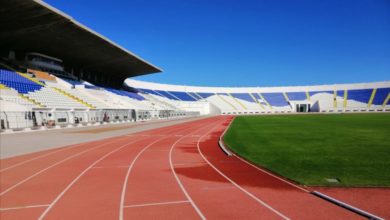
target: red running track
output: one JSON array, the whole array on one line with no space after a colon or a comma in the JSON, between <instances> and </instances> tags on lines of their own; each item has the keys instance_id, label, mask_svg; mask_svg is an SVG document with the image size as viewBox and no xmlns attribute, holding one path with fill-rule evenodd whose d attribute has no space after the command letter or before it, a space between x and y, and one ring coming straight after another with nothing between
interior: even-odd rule
<instances>
[{"instance_id":1,"label":"red running track","mask_svg":"<svg viewBox=\"0 0 390 220\"><path fill-rule=\"evenodd\" d=\"M232 118L228 116L219 116L133 134L112 138L1 160L0 217L2 219L134 219L358 219L362 217L316 197L306 191L272 175L264 172L236 157L227 157L218 147L218 139Z\"/></svg>"}]
</instances>

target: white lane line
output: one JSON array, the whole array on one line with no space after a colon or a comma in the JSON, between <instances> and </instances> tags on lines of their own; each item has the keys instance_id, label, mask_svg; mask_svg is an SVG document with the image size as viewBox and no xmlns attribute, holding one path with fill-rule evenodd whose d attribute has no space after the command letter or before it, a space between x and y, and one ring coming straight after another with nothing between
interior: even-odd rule
<instances>
[{"instance_id":1,"label":"white lane line","mask_svg":"<svg viewBox=\"0 0 390 220\"><path fill-rule=\"evenodd\" d=\"M52 152L35 157L21 162L15 164L5 168L1 169L0 172L4 172L5 171L19 166L24 164L38 159L41 158L48 156L52 154L57 153L63 151L67 149L69 149L88 143L79 143L81 144L77 144L69 146L60 147L61 149L56 150Z\"/></svg>"},{"instance_id":2,"label":"white lane line","mask_svg":"<svg viewBox=\"0 0 390 220\"><path fill-rule=\"evenodd\" d=\"M126 205L122 208L134 208L138 207L155 206L165 205L178 204L187 203L191 202L187 200L184 200L180 201L176 201L166 202L152 203L148 203L132 205Z\"/></svg>"},{"instance_id":3,"label":"white lane line","mask_svg":"<svg viewBox=\"0 0 390 220\"><path fill-rule=\"evenodd\" d=\"M160 137L160 138L154 141L143 148L136 156L132 161L132 162L128 168L124 182L122 188L120 203L119 218L121 220L123 219L123 212L124 204L126 189L128 183L128 179L131 171L136 161L145 150L154 144L163 139L165 139L165 137Z\"/></svg>"},{"instance_id":4,"label":"white lane line","mask_svg":"<svg viewBox=\"0 0 390 220\"><path fill-rule=\"evenodd\" d=\"M224 137L227 131L233 122L234 120L234 118L233 118L226 127L222 134L219 137L219 139L218 144L221 149L226 155L231 156L233 155L231 151L226 146L224 141Z\"/></svg>"},{"instance_id":5,"label":"white lane line","mask_svg":"<svg viewBox=\"0 0 390 220\"><path fill-rule=\"evenodd\" d=\"M122 187L122 191L120 203L119 218L121 220L123 220L124 216L124 211L123 213L124 206L124 202L125 198L126 188L128 184L128 180L130 175L130 173L134 165L137 160L142 154L145 151L151 146L159 141L168 138L166 137L170 137L169 135L165 135L160 138L146 146L137 154L128 168L124 182ZM192 128L193 127L186 129L183 130L188 130ZM179 140L183 138L183 137L179 139Z\"/></svg>"},{"instance_id":6,"label":"white lane line","mask_svg":"<svg viewBox=\"0 0 390 220\"><path fill-rule=\"evenodd\" d=\"M212 131L219 126L219 124L216 126L207 133L198 139L197 144L197 148L199 153L204 160L218 173L223 177L230 182L240 190L253 199L276 214L282 218L286 220L290 219L289 218L280 212L275 209L271 206L259 198L255 196L243 188L231 179L224 174L218 169L205 157L200 149L200 141Z\"/></svg>"},{"instance_id":7,"label":"white lane line","mask_svg":"<svg viewBox=\"0 0 390 220\"><path fill-rule=\"evenodd\" d=\"M28 177L17 183L5 190L0 193L0 196L2 196L15 188L20 185L24 183L38 175L50 169L51 168L56 166L64 162L76 157L85 153L101 147L118 141L119 143L119 140L115 140L105 143L103 143L94 147L90 148L75 154L57 162L44 169L43 169Z\"/></svg>"},{"instance_id":8,"label":"white lane line","mask_svg":"<svg viewBox=\"0 0 390 220\"><path fill-rule=\"evenodd\" d=\"M55 153L68 149L82 145L102 141L104 140L97 140L95 141L80 143L72 145L68 145L60 147L61 149L51 152L47 154L41 155L34 158L32 158L10 166L3 169L0 169L0 173L2 172L13 168L24 164L37 159L48 156ZM151 135L144 135L130 134L126 134L128 135L123 135L128 137L135 136L133 137L142 136L148 137L146 136L153 136ZM172 121L175 121L173 120L169 120L165 121L161 121L150 123L145 124L154 124ZM131 127L135 127L138 125L133 125L135 126L131 126ZM109 139L113 138L111 137L112 138L107 138ZM36 153L38 152L33 152ZM141 123L140 125L142 125ZM157 136L159 136L158 134Z\"/></svg>"},{"instance_id":9,"label":"white lane line","mask_svg":"<svg viewBox=\"0 0 390 220\"><path fill-rule=\"evenodd\" d=\"M38 219L41 220L42 220L51 209L61 198L82 176L94 166L101 161L110 155L120 150L125 147L126 147L135 142L141 140L135 140L120 146L112 151L109 152L104 155L94 162L82 172L59 194L45 210Z\"/></svg>"},{"instance_id":10,"label":"white lane line","mask_svg":"<svg viewBox=\"0 0 390 220\"><path fill-rule=\"evenodd\" d=\"M177 144L180 141L186 137L187 136L184 136L177 140L171 147L169 154L169 159L171 170L178 184L185 195L190 202L193 207L198 214L202 220L206 220L206 218L195 203L194 202L183 185L175 171L174 166L172 160L172 153L174 148ZM201 128L202 130L204 127L208 127L207 125ZM199 128L197 131L200 130Z\"/></svg>"},{"instance_id":11,"label":"white lane line","mask_svg":"<svg viewBox=\"0 0 390 220\"><path fill-rule=\"evenodd\" d=\"M244 159L240 157L235 154L233 154L235 157L249 165L253 167L261 172L269 175L273 177L290 185L305 192L309 193L310 191L306 189L292 183L286 180L271 173L252 164Z\"/></svg>"},{"instance_id":12,"label":"white lane line","mask_svg":"<svg viewBox=\"0 0 390 220\"><path fill-rule=\"evenodd\" d=\"M26 160L2 169L0 169L0 173L5 171L16 167L24 164L35 160L41 158L45 157L50 155L64 150L73 148L78 146L92 143L97 142L104 141L104 138L103 140L99 140L81 143L76 144L72 145L67 145L57 148L62 148L55 151L42 155ZM143 137L154 136L152 135L142 135L132 134L128 134L123 136L130 137L135 137L139 136ZM150 124L155 124L156 122L155 123L147 123ZM136 124L135 126L131 126L133 127L137 126ZM160 135L155 135L158 136L162 136ZM107 138L107 139L111 139L112 137L111 138ZM161 122L157 122L158 123L160 123ZM36 153L38 152L33 152Z\"/></svg>"},{"instance_id":13,"label":"white lane line","mask_svg":"<svg viewBox=\"0 0 390 220\"><path fill-rule=\"evenodd\" d=\"M50 205L45 204L47 205L36 205L24 206L14 207L0 208L0 211L17 210L20 209L35 208L46 207Z\"/></svg>"}]
</instances>

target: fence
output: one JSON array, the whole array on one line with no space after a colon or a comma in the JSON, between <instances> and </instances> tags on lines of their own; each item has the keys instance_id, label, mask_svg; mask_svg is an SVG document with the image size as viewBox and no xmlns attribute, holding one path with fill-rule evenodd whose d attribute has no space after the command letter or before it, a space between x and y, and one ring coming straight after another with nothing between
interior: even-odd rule
<instances>
[{"instance_id":1,"label":"fence","mask_svg":"<svg viewBox=\"0 0 390 220\"><path fill-rule=\"evenodd\" d=\"M142 121L154 119L174 118L181 117L195 116L199 115L199 112L179 112L162 110L160 111L155 111L124 109L110 109L106 110L75 111L47 111L41 110L25 111L13 111L15 112L7 111L0 111L0 119L1 131L8 130L38 129L42 128L61 127L65 127L81 125L101 124L107 122L119 122Z\"/></svg>"}]
</instances>

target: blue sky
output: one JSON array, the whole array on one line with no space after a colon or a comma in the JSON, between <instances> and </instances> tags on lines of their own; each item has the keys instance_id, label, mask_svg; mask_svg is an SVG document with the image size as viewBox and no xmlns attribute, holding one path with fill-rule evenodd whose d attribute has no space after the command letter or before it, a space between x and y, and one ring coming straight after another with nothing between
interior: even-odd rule
<instances>
[{"instance_id":1,"label":"blue sky","mask_svg":"<svg viewBox=\"0 0 390 220\"><path fill-rule=\"evenodd\" d=\"M189 85L212 86L262 86L303 85L366 82L390 80L390 1L384 0L231 0L107 0L46 0L46 2L70 15L80 22L98 32L164 70L162 73L138 77L136 79L154 82Z\"/></svg>"}]
</instances>

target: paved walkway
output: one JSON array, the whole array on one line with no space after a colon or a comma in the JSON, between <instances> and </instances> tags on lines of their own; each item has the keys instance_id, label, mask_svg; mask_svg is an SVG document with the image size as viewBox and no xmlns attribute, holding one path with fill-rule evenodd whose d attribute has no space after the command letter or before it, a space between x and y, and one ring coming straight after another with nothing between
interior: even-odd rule
<instances>
[{"instance_id":1,"label":"paved walkway","mask_svg":"<svg viewBox=\"0 0 390 220\"><path fill-rule=\"evenodd\" d=\"M34 152L75 144L107 138L149 130L151 129L164 127L178 124L199 119L201 117L193 117L193 118L165 120L159 120L144 122L138 122L114 124L110 124L95 126L80 127L59 129L54 129L38 131L25 132L5 133L0 134L0 159L2 159Z\"/></svg>"}]
</instances>

